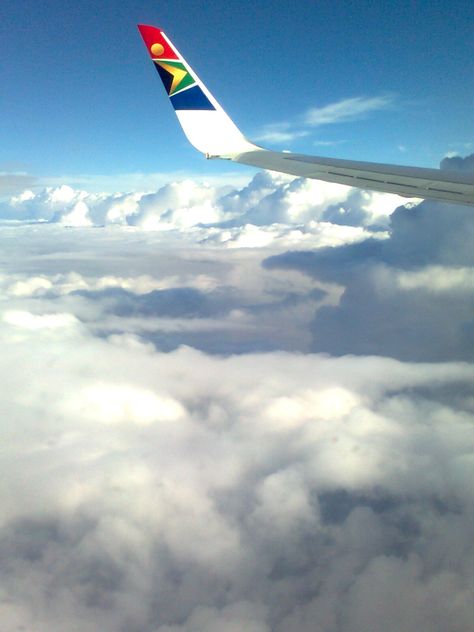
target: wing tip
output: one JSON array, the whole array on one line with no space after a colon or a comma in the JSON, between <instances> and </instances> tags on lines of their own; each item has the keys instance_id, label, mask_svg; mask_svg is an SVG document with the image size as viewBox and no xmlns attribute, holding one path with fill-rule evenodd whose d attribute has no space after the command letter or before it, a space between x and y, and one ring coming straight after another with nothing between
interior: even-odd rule
<instances>
[{"instance_id":1,"label":"wing tip","mask_svg":"<svg viewBox=\"0 0 474 632\"><path fill-rule=\"evenodd\" d=\"M138 24L137 27L144 41L148 43L148 42L157 37L161 37L163 31L159 28L151 25L143 24Z\"/></svg>"},{"instance_id":2,"label":"wing tip","mask_svg":"<svg viewBox=\"0 0 474 632\"><path fill-rule=\"evenodd\" d=\"M163 30L155 26L144 24L136 24L139 31L151 58L154 60L158 58L179 59L179 56L174 47L164 33Z\"/></svg>"},{"instance_id":3,"label":"wing tip","mask_svg":"<svg viewBox=\"0 0 474 632\"><path fill-rule=\"evenodd\" d=\"M137 24L137 28L141 31L142 29L145 30L151 29L159 31L161 31L161 29L160 28L153 25L145 24L144 24L140 23L142 24Z\"/></svg>"}]
</instances>

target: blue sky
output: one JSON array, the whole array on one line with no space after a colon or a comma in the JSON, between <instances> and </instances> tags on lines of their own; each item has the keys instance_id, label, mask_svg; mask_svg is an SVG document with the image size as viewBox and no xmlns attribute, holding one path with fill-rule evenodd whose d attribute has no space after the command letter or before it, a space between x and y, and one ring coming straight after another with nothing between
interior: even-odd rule
<instances>
[{"instance_id":1,"label":"blue sky","mask_svg":"<svg viewBox=\"0 0 474 632\"><path fill-rule=\"evenodd\" d=\"M3 62L1 66L0 171L22 171L43 179L72 180L79 175L109 176L120 190L120 175L134 173L218 173L227 170L223 163L208 164L186 141L175 122L174 115L144 49L135 24L142 22L162 27L243 131L251 138L266 138L269 146L301 152L374 161L433 166L448 152L470 154L474 148L472 19L474 12L471 2L391 2L378 5L368 2L280 2L261 0L252 3L211 1L204 4L193 0L156 3L134 0L112 3L58 1L5 0L0 11L0 30L3 46Z\"/></svg>"}]
</instances>

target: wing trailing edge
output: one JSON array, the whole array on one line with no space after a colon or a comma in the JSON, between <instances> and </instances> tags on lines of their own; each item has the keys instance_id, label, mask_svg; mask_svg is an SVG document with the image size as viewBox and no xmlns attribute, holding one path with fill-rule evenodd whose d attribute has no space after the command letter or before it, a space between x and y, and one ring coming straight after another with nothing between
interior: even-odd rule
<instances>
[{"instance_id":1,"label":"wing trailing edge","mask_svg":"<svg viewBox=\"0 0 474 632\"><path fill-rule=\"evenodd\" d=\"M426 198L474 206L474 175L445 170L336 159L267 150L249 141L240 131L162 30L150 25L138 25L139 29L150 56L166 90L182 128L190 143L208 158L220 158L255 167L277 171L297 176L332 182L359 188L398 194L407 197Z\"/></svg>"},{"instance_id":2,"label":"wing trailing edge","mask_svg":"<svg viewBox=\"0 0 474 632\"><path fill-rule=\"evenodd\" d=\"M474 177L454 171L344 160L265 150L247 152L231 157L235 162L286 173L297 176L337 183L359 188L389 193L394 193L405 197L433 199L461 204L474 205Z\"/></svg>"}]
</instances>

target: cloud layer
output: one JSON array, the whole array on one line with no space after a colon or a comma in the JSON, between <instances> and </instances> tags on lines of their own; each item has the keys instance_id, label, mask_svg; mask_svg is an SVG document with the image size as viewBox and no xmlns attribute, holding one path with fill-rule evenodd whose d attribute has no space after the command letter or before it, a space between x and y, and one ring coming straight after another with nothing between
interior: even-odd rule
<instances>
[{"instance_id":1,"label":"cloud layer","mask_svg":"<svg viewBox=\"0 0 474 632\"><path fill-rule=\"evenodd\" d=\"M2 630L47 632L357 632L361 630L470 632L474 616L473 479L474 368L473 361L474 221L471 209L428 202L401 207L399 198L260 173L244 188L206 186L192 182L169 184L153 193L97 194L65 187L18 195L3 210L0 298L1 379L0 614Z\"/></svg>"},{"instance_id":2,"label":"cloud layer","mask_svg":"<svg viewBox=\"0 0 474 632\"><path fill-rule=\"evenodd\" d=\"M79 320L66 313L42 315L7 310L1 331L5 447L2 453L3 484L0 547L2 555L3 629L76 630L147 630L160 632L206 630L291 630L428 629L468 630L473 616L471 547L472 495L472 442L467 441L472 410L474 368L462 364L412 365L381 358L332 358L281 352L215 358L186 347L164 355L138 339L122 334L103 339L90 335Z\"/></svg>"},{"instance_id":3,"label":"cloud layer","mask_svg":"<svg viewBox=\"0 0 474 632\"><path fill-rule=\"evenodd\" d=\"M65 185L44 188L37 193L27 189L0 205L0 219L8 221L32 221L56 223L66 226L132 226L142 230L170 231L178 230L189 235L194 231L194 240L218 240L219 244L235 246L268 244L275 239L288 237L289 246L300 238L310 240L317 246L321 233L327 230L329 243L340 243L336 235L338 230L343 235L341 225L354 227L353 240L361 239L361 229L371 227L379 230L387 227L389 214L405 200L396 195L365 192L334 184L294 178L276 173L257 173L242 189L231 186L215 186L190 180L171 182L151 193L92 193ZM348 235L347 227L341 241L345 242ZM254 231L254 239L249 238L248 231Z\"/></svg>"},{"instance_id":4,"label":"cloud layer","mask_svg":"<svg viewBox=\"0 0 474 632\"><path fill-rule=\"evenodd\" d=\"M469 207L442 204L425 201L414 207L400 207L391 215L390 238L386 240L367 239L363 242L309 252L291 252L269 258L264 264L271 269L281 268L299 270L322 282L340 283L345 289L339 304L326 307L317 312L313 325L314 349L338 354L353 353L381 354L409 360L436 361L446 359L473 359L473 320L474 296L471 277L473 267L474 217Z\"/></svg>"}]
</instances>

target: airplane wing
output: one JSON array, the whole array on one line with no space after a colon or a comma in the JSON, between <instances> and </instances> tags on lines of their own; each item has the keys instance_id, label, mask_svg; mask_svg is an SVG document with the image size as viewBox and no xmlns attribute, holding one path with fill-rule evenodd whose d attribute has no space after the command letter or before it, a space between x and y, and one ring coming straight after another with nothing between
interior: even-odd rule
<instances>
[{"instance_id":1,"label":"airplane wing","mask_svg":"<svg viewBox=\"0 0 474 632\"><path fill-rule=\"evenodd\" d=\"M152 60L166 90L182 128L191 144L208 158L219 158L260 168L372 190L399 194L406 197L428 198L463 204L474 205L474 175L452 171L328 158L268 150L251 142L243 135L162 30L148 25L138 25L139 29Z\"/></svg>"}]
</instances>

